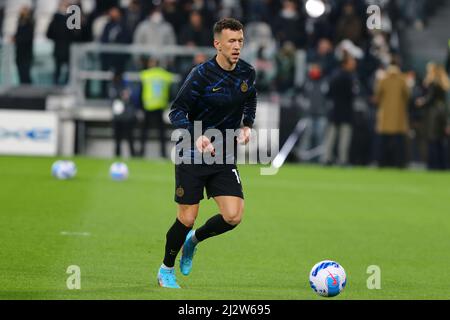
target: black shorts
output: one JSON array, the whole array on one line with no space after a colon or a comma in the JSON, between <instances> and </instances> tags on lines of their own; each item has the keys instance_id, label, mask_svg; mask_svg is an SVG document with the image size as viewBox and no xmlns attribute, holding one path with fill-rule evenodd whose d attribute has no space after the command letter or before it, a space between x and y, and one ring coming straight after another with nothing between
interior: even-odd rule
<instances>
[{"instance_id":1,"label":"black shorts","mask_svg":"<svg viewBox=\"0 0 450 320\"><path fill-rule=\"evenodd\" d=\"M211 165L201 164L180 164L175 166L175 177L176 181L175 190L175 201L179 204L191 205L198 204L204 197L204 190L205 188L208 198L219 196L234 196L244 199L242 186L239 173L235 164L215 164Z\"/></svg>"}]
</instances>

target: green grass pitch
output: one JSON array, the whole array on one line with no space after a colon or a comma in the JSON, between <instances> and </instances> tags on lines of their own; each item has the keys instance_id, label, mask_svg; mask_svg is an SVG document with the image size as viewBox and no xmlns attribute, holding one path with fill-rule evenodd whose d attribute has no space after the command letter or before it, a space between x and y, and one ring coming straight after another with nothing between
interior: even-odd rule
<instances>
[{"instance_id":1,"label":"green grass pitch","mask_svg":"<svg viewBox=\"0 0 450 320\"><path fill-rule=\"evenodd\" d=\"M114 182L109 178L108 171L111 160L75 158L78 169L77 177L70 181L58 181L49 174L54 158L0 157L0 299L216 299L223 300L246 299L321 299L309 288L308 275L315 262L327 259L337 260L345 269L348 279L347 287L337 299L450 299L450 174L370 169L342 169L307 166L285 166L274 176L260 176L258 166L240 166L246 201L246 210L242 224L232 232L210 239L199 245L191 275L187 278L177 273L182 290L160 289L156 282L156 273L163 256L166 231L175 219L176 205L173 201L174 169L170 162L129 160L130 178L123 182ZM81 290L68 290L66 270L72 264L81 268ZM367 289L367 268L372 265L381 267L381 290ZM196 227L218 211L213 200L201 202L200 214Z\"/></svg>"}]
</instances>

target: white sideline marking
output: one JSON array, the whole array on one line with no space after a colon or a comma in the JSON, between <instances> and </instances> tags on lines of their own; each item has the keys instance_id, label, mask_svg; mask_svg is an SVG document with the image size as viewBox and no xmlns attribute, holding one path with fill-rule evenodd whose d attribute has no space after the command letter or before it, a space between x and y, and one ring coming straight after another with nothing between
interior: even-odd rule
<instances>
[{"instance_id":1,"label":"white sideline marking","mask_svg":"<svg viewBox=\"0 0 450 320\"><path fill-rule=\"evenodd\" d=\"M91 233L87 232L74 232L62 231L61 230L60 235L65 236L84 236L86 237L91 235Z\"/></svg>"}]
</instances>

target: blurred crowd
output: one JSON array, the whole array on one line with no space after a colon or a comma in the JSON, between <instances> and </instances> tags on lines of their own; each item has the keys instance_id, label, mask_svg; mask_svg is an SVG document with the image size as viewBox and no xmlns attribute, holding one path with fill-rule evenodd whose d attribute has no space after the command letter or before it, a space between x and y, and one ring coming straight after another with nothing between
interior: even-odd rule
<instances>
[{"instance_id":1,"label":"blurred crowd","mask_svg":"<svg viewBox=\"0 0 450 320\"><path fill-rule=\"evenodd\" d=\"M67 68L70 57L70 44L78 42L98 42L106 44L135 44L156 46L179 45L198 47L210 47L212 43L212 25L222 17L235 17L245 24L246 44L255 54L252 62L257 70L258 92L288 97L291 105L300 110L300 117L309 124L299 146L299 157L315 147L323 146L323 155L307 159L329 165L369 165L405 167L411 162L427 163L430 169L445 169L449 166L448 145L449 128L447 94L449 90L448 71L450 64L450 43L447 67L430 62L425 78L421 79L412 71L402 69L399 30L405 27L420 29L426 28L428 15L437 9L441 1L409 0L324 0L325 12L318 18L306 10L306 0L133 0L126 1L110 0L97 0L91 12L82 11L81 30L70 30L65 27L68 6L74 4L82 6L81 0L62 0L48 28L47 37L54 41L55 84L67 84ZM22 8L15 40L17 51L16 59L21 83L31 83L32 46L34 22L31 8ZM111 71L119 77L126 70L148 70L148 56L137 64L126 55L103 54L101 58L101 70ZM185 75L192 66L205 60L206 56L197 56L195 61L176 61L167 67L168 71ZM368 5L377 5L380 9L380 25L372 30L366 26ZM108 89L105 84L101 93L106 97Z\"/></svg>"},{"instance_id":2,"label":"blurred crowd","mask_svg":"<svg viewBox=\"0 0 450 320\"><path fill-rule=\"evenodd\" d=\"M329 75L337 65L334 56L334 51L342 41L346 40L361 50L360 56L365 56L359 68L362 82L371 87L370 78L380 63L388 64L392 53L397 54L400 49L396 31L400 26L410 25L420 29L426 25L426 15L436 9L440 1L410 0L324 0L326 10L320 17L314 18L306 10L306 0L132 0L125 1L113 0L96 0L90 11L84 10L82 0L62 0L48 27L46 37L54 42L55 74L55 83L66 83L67 77L61 78L61 67L69 62L71 44L79 42L98 42L108 44L135 44L157 46L178 45L208 47L212 42L212 25L221 18L231 16L241 20L246 27L247 45L256 51L260 90L272 90L285 91L294 86L296 76L295 65L295 50L306 50L309 61L320 61L325 76ZM32 48L35 19L32 8L25 7L21 10L17 31L13 40L18 47L17 62L19 66L22 83L30 83L29 70L33 55ZM372 32L366 27L367 7L373 4L378 5L381 10L381 29ZM65 26L68 17L67 8L74 4L81 8L81 29L70 30ZM126 59L119 58L103 62L103 69L123 69L132 67Z\"/></svg>"}]
</instances>

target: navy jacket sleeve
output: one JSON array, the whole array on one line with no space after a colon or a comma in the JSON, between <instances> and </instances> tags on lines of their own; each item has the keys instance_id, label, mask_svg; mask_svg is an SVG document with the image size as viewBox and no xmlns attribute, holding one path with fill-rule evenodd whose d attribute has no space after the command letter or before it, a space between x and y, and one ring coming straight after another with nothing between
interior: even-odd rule
<instances>
[{"instance_id":1,"label":"navy jacket sleeve","mask_svg":"<svg viewBox=\"0 0 450 320\"><path fill-rule=\"evenodd\" d=\"M244 105L243 118L243 125L252 128L254 123L257 103L257 92L255 86L255 81L256 75L254 70L253 69L252 75L249 86L251 88L250 91L249 95Z\"/></svg>"},{"instance_id":2,"label":"navy jacket sleeve","mask_svg":"<svg viewBox=\"0 0 450 320\"><path fill-rule=\"evenodd\" d=\"M178 93L172 104L171 109L169 116L171 123L178 129L187 129L189 130L193 128L193 123L189 119L189 114L197 104L200 93L201 88L199 82L198 70L195 67L188 76Z\"/></svg>"}]
</instances>

